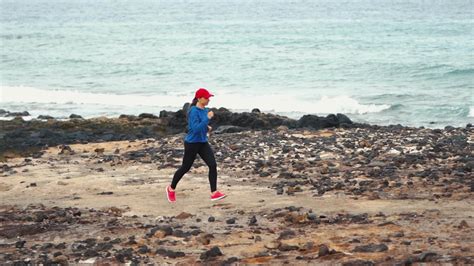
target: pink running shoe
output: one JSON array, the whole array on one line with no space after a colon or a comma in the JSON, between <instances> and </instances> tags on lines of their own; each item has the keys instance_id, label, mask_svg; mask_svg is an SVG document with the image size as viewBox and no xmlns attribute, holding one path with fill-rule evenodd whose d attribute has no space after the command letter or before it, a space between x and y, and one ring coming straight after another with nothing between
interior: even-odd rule
<instances>
[{"instance_id":1,"label":"pink running shoe","mask_svg":"<svg viewBox=\"0 0 474 266\"><path fill-rule=\"evenodd\" d=\"M224 194L218 191L214 192L211 196L211 200L214 201L222 199L226 197L227 195Z\"/></svg>"},{"instance_id":2,"label":"pink running shoe","mask_svg":"<svg viewBox=\"0 0 474 266\"><path fill-rule=\"evenodd\" d=\"M167 197L169 202L176 202L176 198L175 191L174 191L169 190L172 188L168 185L166 188Z\"/></svg>"}]
</instances>

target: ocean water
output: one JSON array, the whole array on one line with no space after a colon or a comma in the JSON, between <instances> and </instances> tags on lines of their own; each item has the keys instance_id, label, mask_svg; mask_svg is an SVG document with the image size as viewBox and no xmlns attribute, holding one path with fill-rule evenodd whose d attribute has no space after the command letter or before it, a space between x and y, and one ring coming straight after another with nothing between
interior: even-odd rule
<instances>
[{"instance_id":1,"label":"ocean water","mask_svg":"<svg viewBox=\"0 0 474 266\"><path fill-rule=\"evenodd\" d=\"M474 0L429 1L371 0L195 0L189 1L173 0L114 1L104 0L0 0L0 108L12 111L29 111L32 119L42 113L66 119L72 112L86 117L103 116L115 117L121 114L158 113L162 110L177 110L193 98L194 90L206 86L214 95L208 107L225 107L234 111L249 111L254 108L295 118L305 114L345 113L355 121L384 125L397 124L412 126L443 127L447 125L462 126L474 122Z\"/></svg>"}]
</instances>

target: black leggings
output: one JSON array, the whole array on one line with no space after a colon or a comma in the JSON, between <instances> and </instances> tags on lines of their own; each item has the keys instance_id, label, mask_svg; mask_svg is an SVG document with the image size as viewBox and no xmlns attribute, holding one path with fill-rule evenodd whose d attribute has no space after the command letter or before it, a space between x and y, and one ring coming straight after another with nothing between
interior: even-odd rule
<instances>
[{"instance_id":1,"label":"black leggings","mask_svg":"<svg viewBox=\"0 0 474 266\"><path fill-rule=\"evenodd\" d=\"M178 183L184 174L188 172L193 164L197 154L203 159L209 168L209 181L211 189L211 193L217 190L217 166L213 151L210 146L208 142L190 143L184 141L185 148L184 155L182 166L175 172L172 182L171 186L174 190Z\"/></svg>"}]
</instances>

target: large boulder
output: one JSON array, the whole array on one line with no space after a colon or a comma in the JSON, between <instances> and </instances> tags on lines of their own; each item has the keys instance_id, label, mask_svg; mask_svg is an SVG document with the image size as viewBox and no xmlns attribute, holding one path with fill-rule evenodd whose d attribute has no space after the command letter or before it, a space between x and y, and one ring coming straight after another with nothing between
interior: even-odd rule
<instances>
[{"instance_id":1,"label":"large boulder","mask_svg":"<svg viewBox=\"0 0 474 266\"><path fill-rule=\"evenodd\" d=\"M346 115L339 113L337 114L337 118L340 124L353 124L353 123Z\"/></svg>"},{"instance_id":2,"label":"large boulder","mask_svg":"<svg viewBox=\"0 0 474 266\"><path fill-rule=\"evenodd\" d=\"M159 118L155 115L150 113L143 113L138 116L138 117L142 119L155 119Z\"/></svg>"},{"instance_id":3,"label":"large boulder","mask_svg":"<svg viewBox=\"0 0 474 266\"><path fill-rule=\"evenodd\" d=\"M298 127L303 128L321 129L326 128L331 126L331 125L324 117L320 117L315 115L303 115L298 121Z\"/></svg>"},{"instance_id":4,"label":"large boulder","mask_svg":"<svg viewBox=\"0 0 474 266\"><path fill-rule=\"evenodd\" d=\"M248 129L243 127L238 126L228 125L219 126L219 127L212 132L216 134L229 133L234 133L244 131Z\"/></svg>"},{"instance_id":5,"label":"large boulder","mask_svg":"<svg viewBox=\"0 0 474 266\"><path fill-rule=\"evenodd\" d=\"M15 117L20 116L20 117L24 116L28 116L30 115L29 112L25 111L21 112L6 112L5 116L10 117Z\"/></svg>"},{"instance_id":6,"label":"large boulder","mask_svg":"<svg viewBox=\"0 0 474 266\"><path fill-rule=\"evenodd\" d=\"M338 115L330 114L325 117L321 117L316 115L305 115L301 117L298 121L298 127L307 128L317 129L321 129L333 127L336 127L352 125L353 123L348 117L342 114L338 113Z\"/></svg>"}]
</instances>

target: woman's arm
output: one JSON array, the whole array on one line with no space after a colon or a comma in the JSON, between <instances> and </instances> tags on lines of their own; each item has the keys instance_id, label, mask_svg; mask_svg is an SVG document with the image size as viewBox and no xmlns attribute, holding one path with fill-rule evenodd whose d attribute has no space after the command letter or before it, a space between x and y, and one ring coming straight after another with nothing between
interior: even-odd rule
<instances>
[{"instance_id":1,"label":"woman's arm","mask_svg":"<svg viewBox=\"0 0 474 266\"><path fill-rule=\"evenodd\" d=\"M196 110L192 110L189 115L190 127L191 130L194 131L200 131L206 128L207 128L208 122L209 122L209 118L206 116L200 123L199 120L199 115L197 111Z\"/></svg>"}]
</instances>

